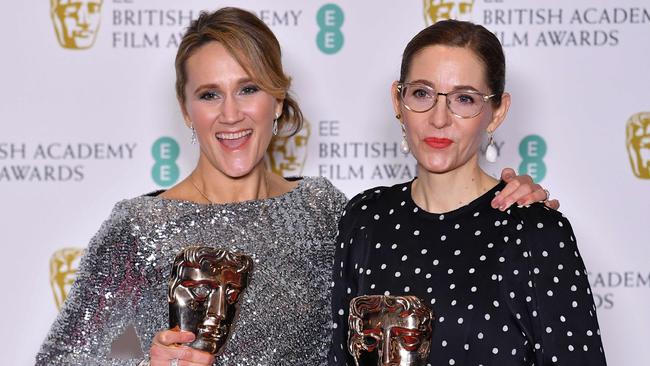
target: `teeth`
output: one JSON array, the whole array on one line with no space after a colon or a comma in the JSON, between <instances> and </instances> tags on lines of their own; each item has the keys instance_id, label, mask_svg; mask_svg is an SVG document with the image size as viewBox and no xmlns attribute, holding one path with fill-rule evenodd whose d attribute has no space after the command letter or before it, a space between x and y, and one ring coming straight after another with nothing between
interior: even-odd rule
<instances>
[{"instance_id":1,"label":"teeth","mask_svg":"<svg viewBox=\"0 0 650 366\"><path fill-rule=\"evenodd\" d=\"M250 130L246 130L234 133L217 133L216 136L219 139L232 140L241 138L248 135L252 133L252 130L248 129Z\"/></svg>"}]
</instances>

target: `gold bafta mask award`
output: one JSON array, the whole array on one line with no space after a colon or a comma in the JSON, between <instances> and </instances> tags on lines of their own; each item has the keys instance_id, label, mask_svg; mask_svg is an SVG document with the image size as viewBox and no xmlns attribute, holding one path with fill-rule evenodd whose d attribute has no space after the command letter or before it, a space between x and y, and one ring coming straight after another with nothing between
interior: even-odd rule
<instances>
[{"instance_id":1,"label":"gold bafta mask award","mask_svg":"<svg viewBox=\"0 0 650 366\"><path fill-rule=\"evenodd\" d=\"M50 13L54 26L59 44L63 47L69 49L86 49L92 47L95 41L100 24L101 16L101 9L103 0L50 0Z\"/></svg>"},{"instance_id":2,"label":"gold bafta mask award","mask_svg":"<svg viewBox=\"0 0 650 366\"><path fill-rule=\"evenodd\" d=\"M169 304L169 322L170 328L178 327L182 330L193 332L197 338L187 346L216 355L220 353L227 340L230 329L235 320L238 308L238 299L247 286L249 275L252 269L252 260L248 255L207 247L188 247L177 254L173 264L169 286L168 300Z\"/></svg>"},{"instance_id":3,"label":"gold bafta mask award","mask_svg":"<svg viewBox=\"0 0 650 366\"><path fill-rule=\"evenodd\" d=\"M350 301L348 344L348 349L355 361L356 366L422 366L427 364L432 333L432 325L434 318L433 312L417 296L398 296L369 295L356 297Z\"/></svg>"},{"instance_id":4,"label":"gold bafta mask award","mask_svg":"<svg viewBox=\"0 0 650 366\"><path fill-rule=\"evenodd\" d=\"M650 112L642 112L635 114L628 119L626 127L626 146L630 162L634 175L643 179L650 179Z\"/></svg>"}]
</instances>

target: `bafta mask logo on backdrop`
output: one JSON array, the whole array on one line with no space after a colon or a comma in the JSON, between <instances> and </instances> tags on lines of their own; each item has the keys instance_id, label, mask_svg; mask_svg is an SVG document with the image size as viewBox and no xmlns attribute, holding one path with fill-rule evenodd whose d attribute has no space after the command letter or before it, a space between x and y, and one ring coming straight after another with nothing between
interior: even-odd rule
<instances>
[{"instance_id":1,"label":"bafta mask logo on backdrop","mask_svg":"<svg viewBox=\"0 0 650 366\"><path fill-rule=\"evenodd\" d=\"M423 366L427 364L432 333L432 325L435 318L433 312L417 296L395 296L370 295L356 297L350 301L349 319L348 348L357 366L381 366L385 365L398 366Z\"/></svg>"},{"instance_id":2,"label":"bafta mask logo on backdrop","mask_svg":"<svg viewBox=\"0 0 650 366\"><path fill-rule=\"evenodd\" d=\"M547 145L544 139L538 135L528 135L522 139L519 145L519 153L522 158L518 171L521 175L526 174L531 176L536 183L542 182L546 174L546 166L543 159L547 152Z\"/></svg>"},{"instance_id":3,"label":"bafta mask logo on backdrop","mask_svg":"<svg viewBox=\"0 0 650 366\"><path fill-rule=\"evenodd\" d=\"M214 354L218 354L222 351L235 320L238 309L238 302L248 283L248 279L252 270L253 260L248 255L210 247L188 247L178 253L173 263L169 285L168 299L169 303L169 328L179 327L181 330L192 331L197 338L188 346Z\"/></svg>"},{"instance_id":4,"label":"bafta mask logo on backdrop","mask_svg":"<svg viewBox=\"0 0 650 366\"><path fill-rule=\"evenodd\" d=\"M101 18L101 11L103 0L50 0L51 7L50 10L51 16L59 44L64 48L69 49L87 49L93 46L100 26Z\"/></svg>"},{"instance_id":5,"label":"bafta mask logo on backdrop","mask_svg":"<svg viewBox=\"0 0 650 366\"><path fill-rule=\"evenodd\" d=\"M467 20L471 20L471 16L475 0L454 0L450 1L446 0L423 0L424 6L425 24L430 25L440 20L450 19Z\"/></svg>"},{"instance_id":6,"label":"bafta mask logo on backdrop","mask_svg":"<svg viewBox=\"0 0 650 366\"><path fill-rule=\"evenodd\" d=\"M59 310L67 297L71 287L74 282L79 266L79 262L83 253L83 249L79 248L64 248L54 252L50 260L50 284L53 292L55 303Z\"/></svg>"},{"instance_id":7,"label":"bafta mask logo on backdrop","mask_svg":"<svg viewBox=\"0 0 650 366\"><path fill-rule=\"evenodd\" d=\"M275 173L281 176L288 177L301 176L307 156L308 144L311 134L311 127L309 122L305 120L302 128L298 133L291 137L275 136L272 140L267 151L265 160L268 168Z\"/></svg>"},{"instance_id":8,"label":"bafta mask logo on backdrop","mask_svg":"<svg viewBox=\"0 0 650 366\"><path fill-rule=\"evenodd\" d=\"M641 112L633 115L628 119L626 126L626 146L632 170L635 176L642 179L650 179L650 112Z\"/></svg>"}]
</instances>

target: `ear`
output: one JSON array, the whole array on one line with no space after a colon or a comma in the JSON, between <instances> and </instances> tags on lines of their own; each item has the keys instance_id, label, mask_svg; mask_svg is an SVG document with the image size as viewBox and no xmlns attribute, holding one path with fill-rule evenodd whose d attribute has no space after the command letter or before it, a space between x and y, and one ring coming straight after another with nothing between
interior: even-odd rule
<instances>
[{"instance_id":1,"label":"ear","mask_svg":"<svg viewBox=\"0 0 650 366\"><path fill-rule=\"evenodd\" d=\"M391 86L391 99L393 104L394 112L396 116L402 114L401 108L401 104L400 102L398 88L397 90L398 81L394 81Z\"/></svg>"},{"instance_id":2,"label":"ear","mask_svg":"<svg viewBox=\"0 0 650 366\"><path fill-rule=\"evenodd\" d=\"M276 99L275 114L275 116L281 116L283 112L284 100L285 99Z\"/></svg>"},{"instance_id":3,"label":"ear","mask_svg":"<svg viewBox=\"0 0 650 366\"><path fill-rule=\"evenodd\" d=\"M192 122L186 107L184 103L180 100L178 100L179 105L185 124L187 128L191 128L192 126Z\"/></svg>"},{"instance_id":4,"label":"ear","mask_svg":"<svg viewBox=\"0 0 650 366\"><path fill-rule=\"evenodd\" d=\"M501 105L497 108L494 111L491 122L488 124L487 129L488 132L494 132L506 118L511 102L511 98L510 94L506 92L507 93L503 93L501 100Z\"/></svg>"}]
</instances>

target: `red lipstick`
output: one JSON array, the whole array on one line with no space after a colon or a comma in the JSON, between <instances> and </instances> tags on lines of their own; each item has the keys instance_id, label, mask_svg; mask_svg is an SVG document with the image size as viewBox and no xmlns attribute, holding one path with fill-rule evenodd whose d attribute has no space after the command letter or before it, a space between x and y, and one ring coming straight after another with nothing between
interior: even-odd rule
<instances>
[{"instance_id":1,"label":"red lipstick","mask_svg":"<svg viewBox=\"0 0 650 366\"><path fill-rule=\"evenodd\" d=\"M424 142L431 147L435 149L443 149L447 147L453 143L453 141L449 139L445 138L428 137L430 138L424 138Z\"/></svg>"}]
</instances>

